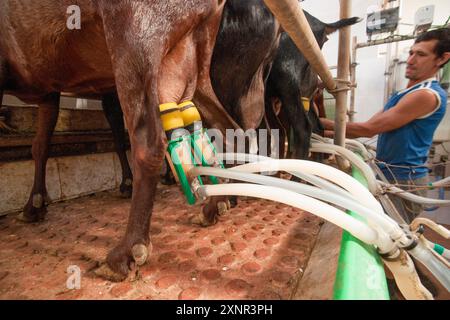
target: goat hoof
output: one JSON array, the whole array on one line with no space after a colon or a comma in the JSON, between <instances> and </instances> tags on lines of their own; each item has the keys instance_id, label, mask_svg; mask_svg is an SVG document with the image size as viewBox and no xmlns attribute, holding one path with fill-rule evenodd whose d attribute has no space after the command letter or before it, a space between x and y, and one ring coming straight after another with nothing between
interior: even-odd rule
<instances>
[{"instance_id":1,"label":"goat hoof","mask_svg":"<svg viewBox=\"0 0 450 320\"><path fill-rule=\"evenodd\" d=\"M152 249L151 243L150 246L150 250L145 245L141 244L137 244L132 247L132 255L135 262L137 266L141 266L145 264L149 255L149 251L151 251Z\"/></svg>"},{"instance_id":2,"label":"goat hoof","mask_svg":"<svg viewBox=\"0 0 450 320\"><path fill-rule=\"evenodd\" d=\"M108 265L107 263L103 263L101 266L94 270L94 274L104 279L114 282L120 282L126 279L127 278L127 274L125 275L121 273L113 271Z\"/></svg>"},{"instance_id":3,"label":"goat hoof","mask_svg":"<svg viewBox=\"0 0 450 320\"><path fill-rule=\"evenodd\" d=\"M122 197L125 198L131 198L132 196L132 181L131 179L127 179L123 181L120 186L120 192Z\"/></svg>"},{"instance_id":4,"label":"goat hoof","mask_svg":"<svg viewBox=\"0 0 450 320\"><path fill-rule=\"evenodd\" d=\"M214 218L212 221L208 220L205 215L202 208L200 213L194 216L190 219L191 224L198 225L202 227L206 227L211 226L217 223L217 219Z\"/></svg>"},{"instance_id":5,"label":"goat hoof","mask_svg":"<svg viewBox=\"0 0 450 320\"><path fill-rule=\"evenodd\" d=\"M237 196L230 196L229 199L230 204L230 208L233 208L237 206L238 205L238 201Z\"/></svg>"},{"instance_id":6,"label":"goat hoof","mask_svg":"<svg viewBox=\"0 0 450 320\"><path fill-rule=\"evenodd\" d=\"M16 219L22 222L28 223L32 223L36 222L43 221L46 215L47 211L46 205L42 205L42 207L36 207L34 206L30 203L28 203L20 214L17 215Z\"/></svg>"},{"instance_id":7,"label":"goat hoof","mask_svg":"<svg viewBox=\"0 0 450 320\"><path fill-rule=\"evenodd\" d=\"M149 251L147 247L144 243L136 243L138 241L125 241L125 240L109 252L105 264L95 270L95 274L103 278L116 282L122 281L126 279L131 271L137 266L144 265L149 255ZM135 243L134 245L128 245L131 243Z\"/></svg>"},{"instance_id":8,"label":"goat hoof","mask_svg":"<svg viewBox=\"0 0 450 320\"><path fill-rule=\"evenodd\" d=\"M16 217L17 220L26 223L31 223L38 222L39 220L38 216L30 216L24 213L24 212L20 212Z\"/></svg>"},{"instance_id":9,"label":"goat hoof","mask_svg":"<svg viewBox=\"0 0 450 320\"><path fill-rule=\"evenodd\" d=\"M207 226L206 220L203 214L204 213L200 213L200 214L194 216L190 219L190 223L196 225L202 226L203 227Z\"/></svg>"},{"instance_id":10,"label":"goat hoof","mask_svg":"<svg viewBox=\"0 0 450 320\"><path fill-rule=\"evenodd\" d=\"M231 208L230 202L228 200L226 201L221 201L217 203L218 216L219 215L221 215L227 211Z\"/></svg>"}]
</instances>

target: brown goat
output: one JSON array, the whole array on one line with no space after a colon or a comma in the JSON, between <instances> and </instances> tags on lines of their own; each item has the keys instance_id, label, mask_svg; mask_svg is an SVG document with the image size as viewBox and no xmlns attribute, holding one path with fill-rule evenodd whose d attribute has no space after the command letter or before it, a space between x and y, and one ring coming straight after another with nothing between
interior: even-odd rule
<instances>
[{"instance_id":1,"label":"brown goat","mask_svg":"<svg viewBox=\"0 0 450 320\"><path fill-rule=\"evenodd\" d=\"M45 214L45 200L46 196L45 175L49 141L57 120L60 92L67 92L79 95L106 95L117 90L126 123L129 131L133 163L133 183L131 209L126 232L122 240L107 256L107 265L98 273L113 280L123 280L128 274L133 261L139 265L145 262L148 254L150 222L155 190L167 143L160 121L158 105L163 103L180 102L193 99L195 93L197 100L202 102L203 114L222 121L228 117L216 117L223 110L212 89L209 76L210 61L223 7L223 0L144 0L138 1L120 0L1 0L0 5L0 97L3 92L12 94L26 102L39 104L39 119L37 135L33 143L32 152L35 163L35 182L27 205L21 217L25 221L39 221ZM67 8L72 5L78 5L81 15L81 28L72 30L67 27ZM215 127L224 127L209 120Z\"/></svg>"}]
</instances>

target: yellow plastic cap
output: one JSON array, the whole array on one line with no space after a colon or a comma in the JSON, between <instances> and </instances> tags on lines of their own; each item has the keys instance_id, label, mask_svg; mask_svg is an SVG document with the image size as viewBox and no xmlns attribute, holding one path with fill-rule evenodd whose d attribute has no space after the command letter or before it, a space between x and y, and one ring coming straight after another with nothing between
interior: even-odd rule
<instances>
[{"instance_id":1,"label":"yellow plastic cap","mask_svg":"<svg viewBox=\"0 0 450 320\"><path fill-rule=\"evenodd\" d=\"M180 111L184 122L184 126L188 126L192 124L197 121L201 121L201 117L195 105L192 101L187 101L178 105Z\"/></svg>"},{"instance_id":2,"label":"yellow plastic cap","mask_svg":"<svg viewBox=\"0 0 450 320\"><path fill-rule=\"evenodd\" d=\"M307 113L309 111L310 107L310 99L305 97L302 97L301 100L303 104L304 109Z\"/></svg>"},{"instance_id":3,"label":"yellow plastic cap","mask_svg":"<svg viewBox=\"0 0 450 320\"><path fill-rule=\"evenodd\" d=\"M174 130L175 129L184 127L184 122L179 109L176 103L164 103L166 104L162 104L159 106L160 112L160 116L162 123L162 124L164 131Z\"/></svg>"}]
</instances>

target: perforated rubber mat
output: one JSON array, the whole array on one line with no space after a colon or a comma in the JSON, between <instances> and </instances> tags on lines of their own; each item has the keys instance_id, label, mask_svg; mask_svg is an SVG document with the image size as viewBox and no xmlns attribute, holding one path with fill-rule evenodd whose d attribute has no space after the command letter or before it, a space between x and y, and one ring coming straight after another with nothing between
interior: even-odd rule
<instances>
[{"instance_id":1,"label":"perforated rubber mat","mask_svg":"<svg viewBox=\"0 0 450 320\"><path fill-rule=\"evenodd\" d=\"M49 206L46 220L38 224L25 224L18 221L11 215L0 219L0 299L289 299L297 287L315 242L322 221L312 214L270 201L239 197L239 205L221 216L217 225L205 228L190 224L189 218L200 211L200 205L188 206L178 187L158 186L152 220L151 235L153 250L146 264L133 272L128 279L121 283L115 283L99 278L92 272L119 240L125 231L131 200L120 198L117 192L105 192ZM80 289L68 289L67 281L73 274L67 270L71 266L77 266L81 272Z\"/></svg>"}]
</instances>

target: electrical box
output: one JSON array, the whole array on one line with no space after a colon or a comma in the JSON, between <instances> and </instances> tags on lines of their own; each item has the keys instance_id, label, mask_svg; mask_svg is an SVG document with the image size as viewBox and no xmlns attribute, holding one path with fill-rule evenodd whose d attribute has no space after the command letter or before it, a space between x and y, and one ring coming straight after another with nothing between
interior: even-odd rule
<instances>
[{"instance_id":1,"label":"electrical box","mask_svg":"<svg viewBox=\"0 0 450 320\"><path fill-rule=\"evenodd\" d=\"M434 12L435 6L433 5L430 5L419 8L416 12L415 15L415 29L414 33L416 34L421 33L426 31L431 27L433 20L434 16Z\"/></svg>"},{"instance_id":2,"label":"electrical box","mask_svg":"<svg viewBox=\"0 0 450 320\"><path fill-rule=\"evenodd\" d=\"M388 9L372 12L367 14L366 32L369 38L374 34L385 33L393 33L397 29L400 18L399 17L399 7Z\"/></svg>"}]
</instances>

